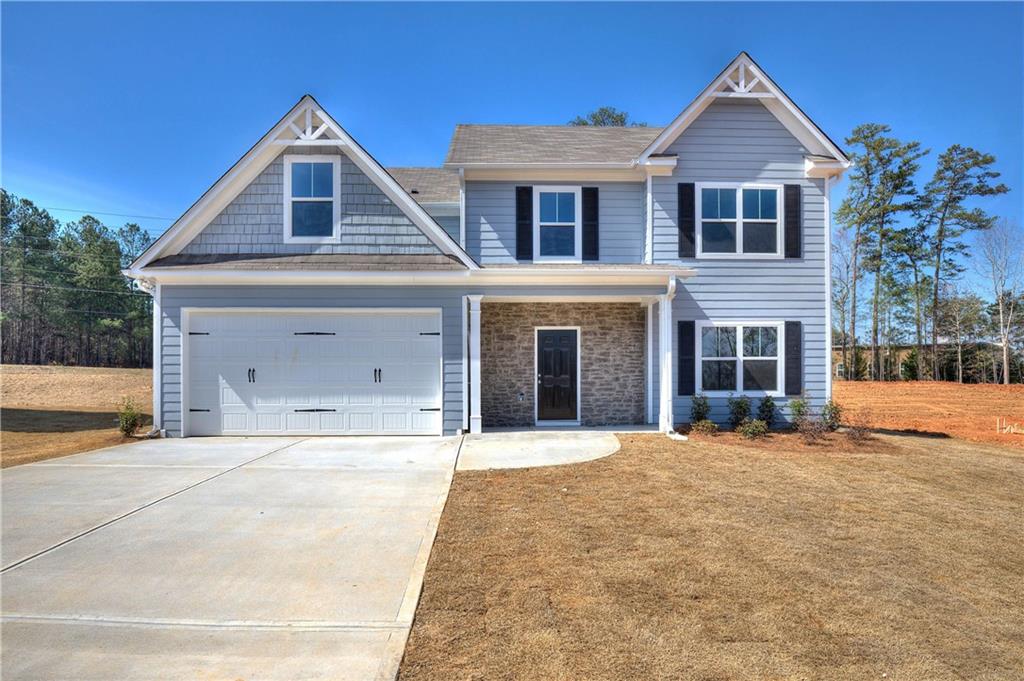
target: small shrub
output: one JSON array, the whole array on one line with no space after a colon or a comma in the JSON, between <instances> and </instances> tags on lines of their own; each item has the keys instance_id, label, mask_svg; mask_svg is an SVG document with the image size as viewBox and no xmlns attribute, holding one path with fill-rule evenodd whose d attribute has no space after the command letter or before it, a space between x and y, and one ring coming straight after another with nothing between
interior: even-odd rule
<instances>
[{"instance_id":1,"label":"small shrub","mask_svg":"<svg viewBox=\"0 0 1024 681\"><path fill-rule=\"evenodd\" d=\"M751 419L747 418L742 421L736 430L739 433L745 438L750 439L756 439L764 437L768 434L768 425L764 420L758 419Z\"/></svg>"},{"instance_id":2,"label":"small shrub","mask_svg":"<svg viewBox=\"0 0 1024 681\"><path fill-rule=\"evenodd\" d=\"M691 398L691 423L695 424L699 422L708 420L710 413L710 403L708 399L705 395L698 393Z\"/></svg>"},{"instance_id":3,"label":"small shrub","mask_svg":"<svg viewBox=\"0 0 1024 681\"><path fill-rule=\"evenodd\" d=\"M717 424L707 419L703 419L695 422L691 425L691 433L701 435L711 436L717 434L719 429Z\"/></svg>"},{"instance_id":4,"label":"small shrub","mask_svg":"<svg viewBox=\"0 0 1024 681\"><path fill-rule=\"evenodd\" d=\"M766 424L766 427L770 429L774 424L776 417L777 408L771 396L766 396L761 399L758 409L757 420L762 421Z\"/></svg>"},{"instance_id":5,"label":"small shrub","mask_svg":"<svg viewBox=\"0 0 1024 681\"><path fill-rule=\"evenodd\" d=\"M860 444L870 439L870 432L865 414L860 413L846 420L844 432L849 441L855 444Z\"/></svg>"},{"instance_id":6,"label":"small shrub","mask_svg":"<svg viewBox=\"0 0 1024 681\"><path fill-rule=\"evenodd\" d=\"M816 444L827 436L831 432L828 426L822 419L810 417L805 415L801 420L797 422L797 430L807 444Z\"/></svg>"},{"instance_id":7,"label":"small shrub","mask_svg":"<svg viewBox=\"0 0 1024 681\"><path fill-rule=\"evenodd\" d=\"M750 418L751 408L751 404L750 399L746 396L742 395L738 397L730 397L728 400L728 407L730 415L730 423L734 431L746 419Z\"/></svg>"},{"instance_id":8,"label":"small shrub","mask_svg":"<svg viewBox=\"0 0 1024 681\"><path fill-rule=\"evenodd\" d=\"M142 419L142 415L133 399L129 397L123 397L118 410L118 417L119 429L124 437L132 437L141 425Z\"/></svg>"},{"instance_id":9,"label":"small shrub","mask_svg":"<svg viewBox=\"0 0 1024 681\"><path fill-rule=\"evenodd\" d=\"M821 418L831 432L838 429L841 424L841 420L842 408L834 401L830 398L825 404L822 410Z\"/></svg>"},{"instance_id":10,"label":"small shrub","mask_svg":"<svg viewBox=\"0 0 1024 681\"><path fill-rule=\"evenodd\" d=\"M810 408L809 401L803 397L799 397L789 401L789 408L792 415L792 423L799 429L802 422L807 421L810 416Z\"/></svg>"}]
</instances>

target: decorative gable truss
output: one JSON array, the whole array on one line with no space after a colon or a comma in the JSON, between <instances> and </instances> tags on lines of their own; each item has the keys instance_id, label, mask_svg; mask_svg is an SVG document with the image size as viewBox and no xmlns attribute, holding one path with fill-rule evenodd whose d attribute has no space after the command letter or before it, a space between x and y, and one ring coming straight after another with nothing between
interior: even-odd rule
<instances>
[{"instance_id":1,"label":"decorative gable truss","mask_svg":"<svg viewBox=\"0 0 1024 681\"><path fill-rule=\"evenodd\" d=\"M643 164L663 153L678 137L716 99L755 99L761 102L809 152L805 159L805 172L808 177L821 177L838 175L851 165L845 154L767 75L746 52L741 52L659 135L639 157L638 162Z\"/></svg>"},{"instance_id":2,"label":"decorative gable truss","mask_svg":"<svg viewBox=\"0 0 1024 681\"><path fill-rule=\"evenodd\" d=\"M469 269L475 270L480 268L465 251L424 210L373 157L327 114L312 96L306 95L162 235L130 266L127 275L139 278L147 264L159 258L177 254L261 173L284 150L292 146L333 148L341 150L441 251L458 259Z\"/></svg>"}]
</instances>

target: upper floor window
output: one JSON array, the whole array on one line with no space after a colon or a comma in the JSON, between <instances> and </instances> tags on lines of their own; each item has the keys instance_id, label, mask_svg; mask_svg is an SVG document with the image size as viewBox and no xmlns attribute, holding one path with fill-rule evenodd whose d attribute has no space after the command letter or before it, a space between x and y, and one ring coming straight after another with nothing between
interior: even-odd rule
<instances>
[{"instance_id":1,"label":"upper floor window","mask_svg":"<svg viewBox=\"0 0 1024 681\"><path fill-rule=\"evenodd\" d=\"M697 257L734 257L748 255L781 257L781 222L779 218L782 190L782 186L719 183L697 184L697 214L699 218L699 227L697 235Z\"/></svg>"},{"instance_id":2,"label":"upper floor window","mask_svg":"<svg viewBox=\"0 0 1024 681\"><path fill-rule=\"evenodd\" d=\"M314 243L337 242L340 237L340 158L336 156L320 155L289 155L284 158L284 241L294 243Z\"/></svg>"},{"instance_id":3,"label":"upper floor window","mask_svg":"<svg viewBox=\"0 0 1024 681\"><path fill-rule=\"evenodd\" d=\"M582 262L582 231L580 226L581 204L581 187L556 187L546 186L534 188L534 219L533 242L534 261Z\"/></svg>"}]
</instances>

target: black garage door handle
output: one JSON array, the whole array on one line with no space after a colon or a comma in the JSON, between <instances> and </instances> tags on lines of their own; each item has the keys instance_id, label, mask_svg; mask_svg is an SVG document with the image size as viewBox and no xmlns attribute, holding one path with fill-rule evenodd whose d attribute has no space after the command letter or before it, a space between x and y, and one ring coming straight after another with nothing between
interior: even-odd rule
<instances>
[{"instance_id":1,"label":"black garage door handle","mask_svg":"<svg viewBox=\"0 0 1024 681\"><path fill-rule=\"evenodd\" d=\"M311 408L307 409L295 409L294 412L335 412L335 409L319 408Z\"/></svg>"}]
</instances>

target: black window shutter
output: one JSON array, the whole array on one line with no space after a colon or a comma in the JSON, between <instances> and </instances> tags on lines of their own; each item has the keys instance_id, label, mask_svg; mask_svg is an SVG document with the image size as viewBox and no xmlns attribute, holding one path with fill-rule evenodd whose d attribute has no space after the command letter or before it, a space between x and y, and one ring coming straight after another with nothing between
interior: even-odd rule
<instances>
[{"instance_id":1,"label":"black window shutter","mask_svg":"<svg viewBox=\"0 0 1024 681\"><path fill-rule=\"evenodd\" d=\"M695 321L678 321L678 395L693 395L695 391Z\"/></svg>"},{"instance_id":2,"label":"black window shutter","mask_svg":"<svg viewBox=\"0 0 1024 681\"><path fill-rule=\"evenodd\" d=\"M518 186L516 190L516 260L533 260L533 188L529 186Z\"/></svg>"},{"instance_id":3,"label":"black window shutter","mask_svg":"<svg viewBox=\"0 0 1024 681\"><path fill-rule=\"evenodd\" d=\"M599 191L597 187L582 187L582 260L587 261L599 261Z\"/></svg>"},{"instance_id":4,"label":"black window shutter","mask_svg":"<svg viewBox=\"0 0 1024 681\"><path fill-rule=\"evenodd\" d=\"M803 388L802 339L802 323L798 321L786 321L785 326L785 395L801 395Z\"/></svg>"},{"instance_id":5,"label":"black window shutter","mask_svg":"<svg viewBox=\"0 0 1024 681\"><path fill-rule=\"evenodd\" d=\"M784 258L800 258L802 254L802 201L801 186L796 184L786 184L784 188Z\"/></svg>"},{"instance_id":6,"label":"black window shutter","mask_svg":"<svg viewBox=\"0 0 1024 681\"><path fill-rule=\"evenodd\" d=\"M678 257L683 258L695 258L695 231L696 227L695 204L695 183L679 183L678 188L678 228L679 232L678 247Z\"/></svg>"}]
</instances>

